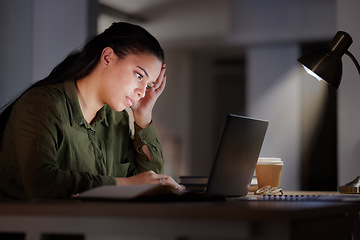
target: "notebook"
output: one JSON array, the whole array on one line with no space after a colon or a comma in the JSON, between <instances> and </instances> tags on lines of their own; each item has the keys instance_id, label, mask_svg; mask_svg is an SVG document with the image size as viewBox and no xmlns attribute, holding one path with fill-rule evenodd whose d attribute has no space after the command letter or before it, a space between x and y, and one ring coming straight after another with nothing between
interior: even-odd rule
<instances>
[{"instance_id":1,"label":"notebook","mask_svg":"<svg viewBox=\"0 0 360 240\"><path fill-rule=\"evenodd\" d=\"M200 192L193 193L189 191L179 191L169 186L149 184L145 185L117 186L104 186L89 190L76 196L79 199L135 200L145 200L166 201L170 200L181 201L208 200L221 200L228 197L239 197L247 195L256 165L267 129L268 125L267 121L233 114L229 114L226 119L213 164L205 192L199 193Z\"/></svg>"}]
</instances>

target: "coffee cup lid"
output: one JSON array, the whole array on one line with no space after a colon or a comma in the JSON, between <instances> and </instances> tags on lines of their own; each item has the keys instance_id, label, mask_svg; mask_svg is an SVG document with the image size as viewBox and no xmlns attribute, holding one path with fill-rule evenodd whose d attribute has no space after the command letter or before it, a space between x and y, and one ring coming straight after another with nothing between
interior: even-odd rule
<instances>
[{"instance_id":1,"label":"coffee cup lid","mask_svg":"<svg viewBox=\"0 0 360 240\"><path fill-rule=\"evenodd\" d=\"M257 164L260 165L270 164L273 165L283 165L283 160L282 162L281 158L259 158Z\"/></svg>"}]
</instances>

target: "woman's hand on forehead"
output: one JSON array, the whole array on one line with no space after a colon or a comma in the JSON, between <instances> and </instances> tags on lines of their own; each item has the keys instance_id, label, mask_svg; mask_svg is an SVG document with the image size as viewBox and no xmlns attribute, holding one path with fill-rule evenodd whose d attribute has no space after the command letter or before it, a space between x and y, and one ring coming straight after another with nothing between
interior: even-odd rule
<instances>
[{"instance_id":1,"label":"woman's hand on forehead","mask_svg":"<svg viewBox=\"0 0 360 240\"><path fill-rule=\"evenodd\" d=\"M152 111L155 104L157 100L164 90L165 89L166 81L166 77L165 73L166 69L166 65L167 64L163 63L161 68L160 73L155 82L153 86L153 87L147 89L146 92L145 97L140 99L140 100L132 105L131 108L132 109L135 121L139 126L144 128L145 127L151 122L152 118Z\"/></svg>"}]
</instances>

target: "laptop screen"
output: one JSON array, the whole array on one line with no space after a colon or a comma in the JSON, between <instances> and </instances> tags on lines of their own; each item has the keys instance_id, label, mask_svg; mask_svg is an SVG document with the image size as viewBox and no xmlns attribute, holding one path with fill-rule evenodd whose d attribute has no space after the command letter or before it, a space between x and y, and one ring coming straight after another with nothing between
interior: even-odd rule
<instances>
[{"instance_id":1,"label":"laptop screen","mask_svg":"<svg viewBox=\"0 0 360 240\"><path fill-rule=\"evenodd\" d=\"M257 119L231 114L229 114L226 119L222 134L219 143L217 151L209 178L206 190L207 193L221 195L228 197L233 197L246 196L248 192L250 185L268 126L268 121Z\"/></svg>"}]
</instances>

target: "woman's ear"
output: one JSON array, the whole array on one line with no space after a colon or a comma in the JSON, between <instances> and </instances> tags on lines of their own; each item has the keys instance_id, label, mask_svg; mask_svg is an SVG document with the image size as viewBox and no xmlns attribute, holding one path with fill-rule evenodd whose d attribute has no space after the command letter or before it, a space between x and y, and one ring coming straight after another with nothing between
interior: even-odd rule
<instances>
[{"instance_id":1,"label":"woman's ear","mask_svg":"<svg viewBox=\"0 0 360 240\"><path fill-rule=\"evenodd\" d=\"M114 52L112 48L111 47L108 47L104 48L102 52L100 61L102 66L104 66L106 68L113 62L115 53Z\"/></svg>"}]
</instances>

